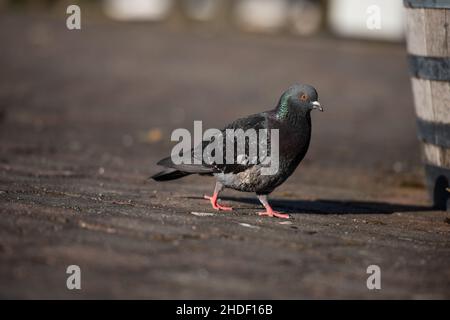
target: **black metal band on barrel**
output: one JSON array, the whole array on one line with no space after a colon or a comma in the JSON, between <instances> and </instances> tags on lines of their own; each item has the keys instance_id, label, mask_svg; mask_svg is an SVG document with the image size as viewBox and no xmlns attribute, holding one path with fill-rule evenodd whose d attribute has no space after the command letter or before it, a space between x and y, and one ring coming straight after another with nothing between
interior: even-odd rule
<instances>
[{"instance_id":1,"label":"black metal band on barrel","mask_svg":"<svg viewBox=\"0 0 450 320\"><path fill-rule=\"evenodd\" d=\"M403 3L404 3L404 7L411 8L422 8L441 9L450 9L450 4L448 0L404 0Z\"/></svg>"},{"instance_id":2,"label":"black metal band on barrel","mask_svg":"<svg viewBox=\"0 0 450 320\"><path fill-rule=\"evenodd\" d=\"M450 58L446 57L428 57L413 55L408 55L409 65L410 72L412 76L423 79L439 81L450 81Z\"/></svg>"},{"instance_id":3,"label":"black metal band on barrel","mask_svg":"<svg viewBox=\"0 0 450 320\"><path fill-rule=\"evenodd\" d=\"M435 176L436 177L440 175L443 175L449 178L450 180L450 169L437 166L430 164L426 163L425 166L426 172L430 174L431 176Z\"/></svg>"},{"instance_id":4,"label":"black metal band on barrel","mask_svg":"<svg viewBox=\"0 0 450 320\"><path fill-rule=\"evenodd\" d=\"M434 208L441 210L450 210L450 194L449 189L450 173L450 169L445 168L429 164L425 164L425 171L427 180L427 184L431 195L433 200Z\"/></svg>"},{"instance_id":5,"label":"black metal band on barrel","mask_svg":"<svg viewBox=\"0 0 450 320\"><path fill-rule=\"evenodd\" d=\"M417 119L418 135L419 139L427 143L436 145L447 148L450 148L450 124L438 123L431 122L420 119Z\"/></svg>"}]
</instances>

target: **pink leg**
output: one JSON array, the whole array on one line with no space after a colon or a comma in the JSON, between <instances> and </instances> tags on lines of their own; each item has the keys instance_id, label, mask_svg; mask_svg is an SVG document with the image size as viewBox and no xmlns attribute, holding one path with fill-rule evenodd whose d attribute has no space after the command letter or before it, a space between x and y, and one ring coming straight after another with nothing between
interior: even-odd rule
<instances>
[{"instance_id":1,"label":"pink leg","mask_svg":"<svg viewBox=\"0 0 450 320\"><path fill-rule=\"evenodd\" d=\"M213 195L214 196L208 196L204 195L204 198L208 200L210 200L211 203L213 208L217 210L230 211L234 210L233 209L232 207L223 206L219 204L218 203L218 196L223 187L220 183L217 182L216 185Z\"/></svg>"},{"instance_id":2,"label":"pink leg","mask_svg":"<svg viewBox=\"0 0 450 320\"><path fill-rule=\"evenodd\" d=\"M264 206L266 210L267 211L257 213L261 216L277 217L278 218L290 219L288 214L284 214L273 210L271 206L269 204L267 200L267 196L265 195L258 195L258 197L260 201Z\"/></svg>"}]
</instances>

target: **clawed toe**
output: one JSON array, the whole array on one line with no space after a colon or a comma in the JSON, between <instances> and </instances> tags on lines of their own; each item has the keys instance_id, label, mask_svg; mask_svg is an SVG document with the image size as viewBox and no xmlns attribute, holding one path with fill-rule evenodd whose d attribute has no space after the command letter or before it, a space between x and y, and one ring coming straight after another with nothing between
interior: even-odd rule
<instances>
[{"instance_id":1,"label":"clawed toe","mask_svg":"<svg viewBox=\"0 0 450 320\"><path fill-rule=\"evenodd\" d=\"M266 211L262 212L258 212L259 216L263 216L274 217L285 219L289 219L291 217L287 214L284 214L279 212L273 211Z\"/></svg>"},{"instance_id":2,"label":"clawed toe","mask_svg":"<svg viewBox=\"0 0 450 320\"><path fill-rule=\"evenodd\" d=\"M220 211L231 211L234 209L231 207L223 206L219 204L218 205L217 197L204 195L204 199L210 200L211 203L213 208Z\"/></svg>"},{"instance_id":3,"label":"clawed toe","mask_svg":"<svg viewBox=\"0 0 450 320\"><path fill-rule=\"evenodd\" d=\"M216 205L214 208L218 210L228 211L232 211L234 209L231 207L224 206L217 204Z\"/></svg>"}]
</instances>

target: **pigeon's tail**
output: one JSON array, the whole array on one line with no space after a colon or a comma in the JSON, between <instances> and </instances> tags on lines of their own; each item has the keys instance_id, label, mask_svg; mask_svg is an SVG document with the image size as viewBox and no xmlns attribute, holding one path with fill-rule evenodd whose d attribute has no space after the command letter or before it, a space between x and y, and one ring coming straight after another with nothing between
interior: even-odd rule
<instances>
[{"instance_id":1,"label":"pigeon's tail","mask_svg":"<svg viewBox=\"0 0 450 320\"><path fill-rule=\"evenodd\" d=\"M159 161L157 164L166 168L162 171L150 177L156 181L165 181L178 179L186 176L191 174L210 175L214 172L213 168L204 166L200 164L177 164L177 165L172 162L171 157L167 157Z\"/></svg>"},{"instance_id":2,"label":"pigeon's tail","mask_svg":"<svg viewBox=\"0 0 450 320\"><path fill-rule=\"evenodd\" d=\"M178 179L186 176L192 174L190 173L189 173L170 168L168 168L150 177L152 179L156 181L166 181Z\"/></svg>"}]
</instances>

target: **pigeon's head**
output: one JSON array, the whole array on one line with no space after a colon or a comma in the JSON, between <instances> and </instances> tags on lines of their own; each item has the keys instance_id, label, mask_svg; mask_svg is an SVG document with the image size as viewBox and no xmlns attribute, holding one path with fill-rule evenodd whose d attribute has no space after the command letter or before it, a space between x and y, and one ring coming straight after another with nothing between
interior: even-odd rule
<instances>
[{"instance_id":1,"label":"pigeon's head","mask_svg":"<svg viewBox=\"0 0 450 320\"><path fill-rule=\"evenodd\" d=\"M318 96L317 92L314 87L304 84L297 84L292 86L284 92L280 98L277 108L278 110L278 114L282 117L286 115L291 112L298 113L308 113L313 110L316 109L323 111L323 109L318 100Z\"/></svg>"}]
</instances>

